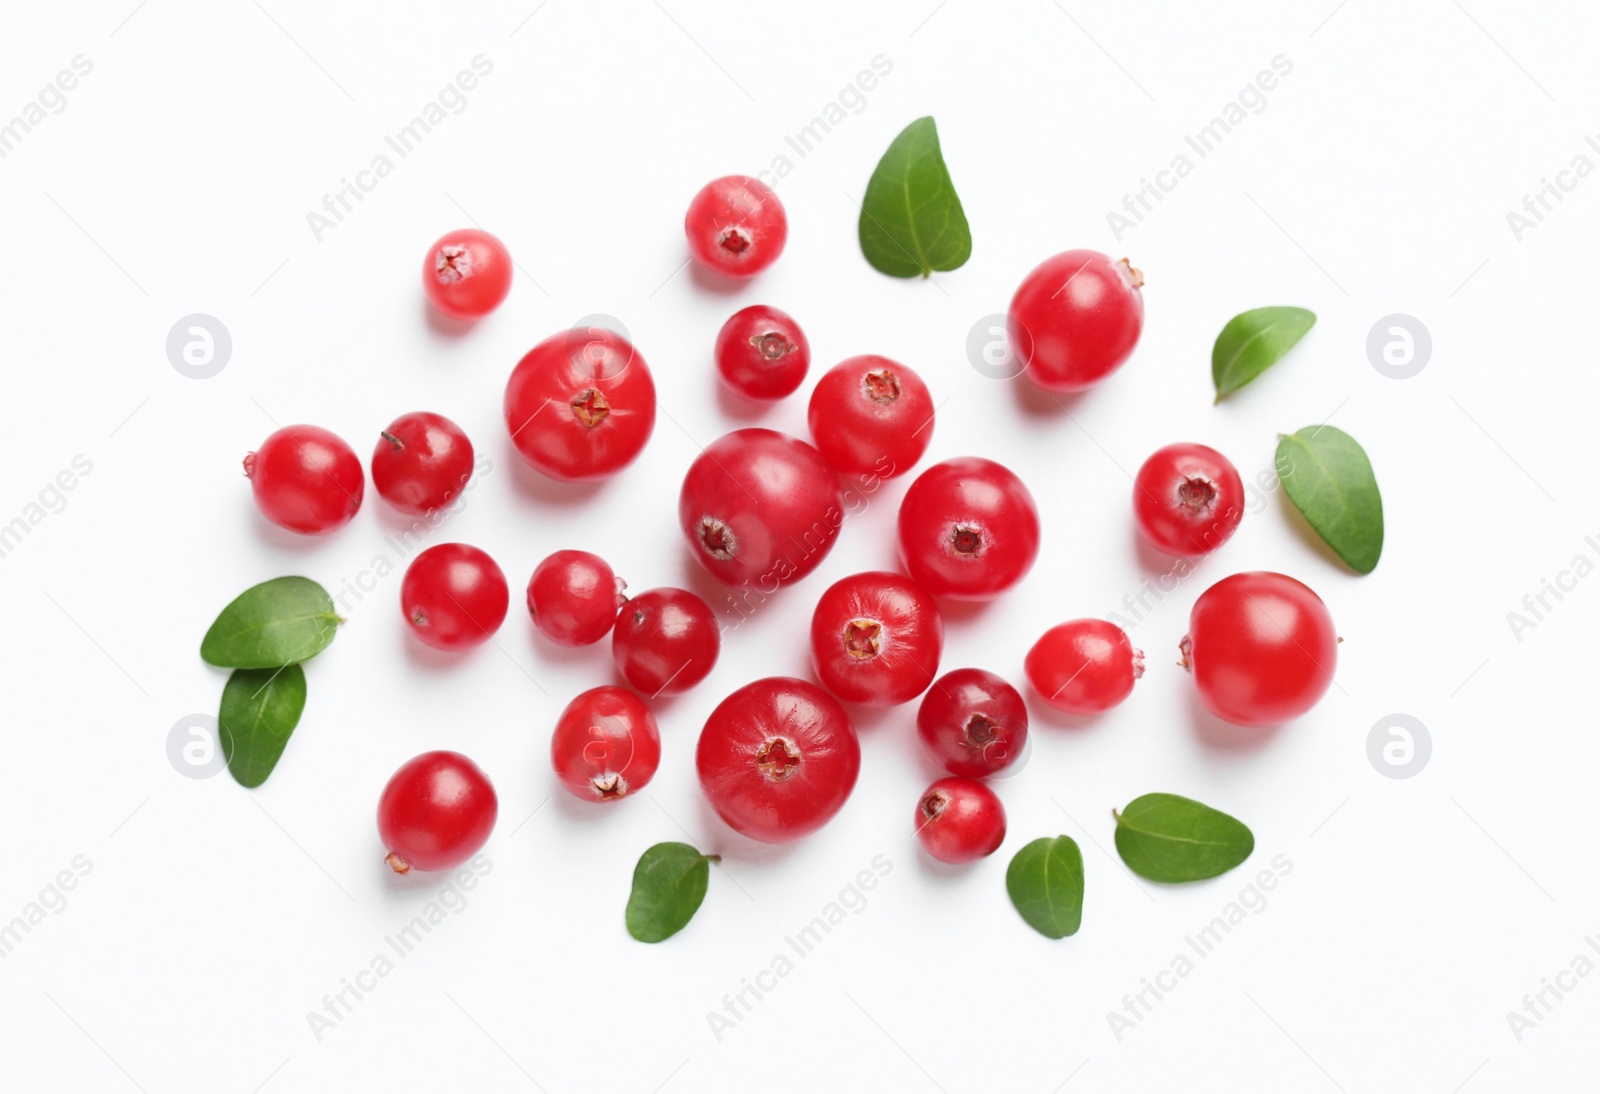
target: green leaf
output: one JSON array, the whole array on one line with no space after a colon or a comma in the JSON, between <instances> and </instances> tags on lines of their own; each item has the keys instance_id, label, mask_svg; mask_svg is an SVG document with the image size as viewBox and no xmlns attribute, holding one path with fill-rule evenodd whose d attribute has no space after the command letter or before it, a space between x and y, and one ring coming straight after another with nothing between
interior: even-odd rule
<instances>
[{"instance_id":1,"label":"green leaf","mask_svg":"<svg viewBox=\"0 0 1600 1094\"><path fill-rule=\"evenodd\" d=\"M1384 527L1381 496L1368 456L1355 440L1334 426L1322 425L1303 429L1294 434L1281 436L1277 451L1277 461L1285 493L1318 535L1356 573L1368 574L1376 567L1383 547Z\"/></svg>"},{"instance_id":2,"label":"green leaf","mask_svg":"<svg viewBox=\"0 0 1600 1094\"><path fill-rule=\"evenodd\" d=\"M634 871L632 891L625 912L626 927L632 936L642 942L653 943L662 941L683 929L701 905L707 890L709 879L709 863L719 861L719 856L703 854L691 845L675 842L664 842L651 847L641 857Z\"/></svg>"},{"instance_id":3,"label":"green leaf","mask_svg":"<svg viewBox=\"0 0 1600 1094\"><path fill-rule=\"evenodd\" d=\"M223 667L272 669L305 661L330 645L341 619L335 614L332 599L320 585L304 577L288 576L261 583L240 594L222 611L203 638L200 654L207 663Z\"/></svg>"},{"instance_id":4,"label":"green leaf","mask_svg":"<svg viewBox=\"0 0 1600 1094\"><path fill-rule=\"evenodd\" d=\"M1117 822L1115 841L1119 854L1133 872L1152 881L1171 883L1199 880L1221 875L1246 860L1255 848L1252 831L1235 818L1196 801L1172 794L1154 793L1138 797L1119 813L1114 812Z\"/></svg>"},{"instance_id":5,"label":"green leaf","mask_svg":"<svg viewBox=\"0 0 1600 1094\"><path fill-rule=\"evenodd\" d=\"M933 271L951 271L966 263L972 250L969 226L943 159L933 117L925 117L912 122L891 142L868 183L859 218L859 238L864 257L880 272L897 277L930 276Z\"/></svg>"},{"instance_id":6,"label":"green leaf","mask_svg":"<svg viewBox=\"0 0 1600 1094\"><path fill-rule=\"evenodd\" d=\"M1315 314L1307 309L1289 306L1272 306L1243 312L1229 321L1218 335L1213 348L1212 368L1217 400L1249 383L1286 353L1311 329L1316 320Z\"/></svg>"},{"instance_id":7,"label":"green leaf","mask_svg":"<svg viewBox=\"0 0 1600 1094\"><path fill-rule=\"evenodd\" d=\"M1006 882L1008 894L1024 921L1048 938L1058 939L1075 934L1080 928L1084 888L1084 870L1081 852L1075 841L1065 834L1054 838L1044 837L1030 842L1015 855L1007 869Z\"/></svg>"},{"instance_id":8,"label":"green leaf","mask_svg":"<svg viewBox=\"0 0 1600 1094\"><path fill-rule=\"evenodd\" d=\"M240 669L233 672L224 688L218 719L220 743L231 774L243 787L254 788L264 783L275 767L302 714L307 694L304 672L297 663L276 669Z\"/></svg>"}]
</instances>

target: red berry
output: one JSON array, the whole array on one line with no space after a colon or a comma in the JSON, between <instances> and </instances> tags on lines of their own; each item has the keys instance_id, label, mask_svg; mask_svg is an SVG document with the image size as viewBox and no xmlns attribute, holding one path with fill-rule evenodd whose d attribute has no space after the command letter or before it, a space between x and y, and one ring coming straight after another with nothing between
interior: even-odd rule
<instances>
[{"instance_id":1,"label":"red berry","mask_svg":"<svg viewBox=\"0 0 1600 1094\"><path fill-rule=\"evenodd\" d=\"M317 426L295 425L278 429L243 460L244 472L251 482L255 501L261 513L278 526L303 534L324 534L345 525L358 512L364 493L364 473L356 455L341 438Z\"/></svg>"},{"instance_id":2,"label":"red berry","mask_svg":"<svg viewBox=\"0 0 1600 1094\"><path fill-rule=\"evenodd\" d=\"M527 606L537 628L550 640L565 646L582 646L596 643L609 632L625 599L622 590L626 587L605 561L592 553L575 550L562 550L551 554L536 567L527 587Z\"/></svg>"},{"instance_id":3,"label":"red berry","mask_svg":"<svg viewBox=\"0 0 1600 1094\"><path fill-rule=\"evenodd\" d=\"M617 616L612 638L613 660L628 683L651 698L681 694L705 679L715 665L720 654L720 629L711 608L699 596L681 589L659 588L641 593L627 602Z\"/></svg>"},{"instance_id":4,"label":"red berry","mask_svg":"<svg viewBox=\"0 0 1600 1094\"><path fill-rule=\"evenodd\" d=\"M790 841L813 832L834 816L850 795L859 774L860 750L855 730L840 704L815 684L791 678L763 678L736 690L718 705L707 720L697 746L696 765L703 792L719 816L734 829L752 838L771 843Z\"/></svg>"},{"instance_id":5,"label":"red berry","mask_svg":"<svg viewBox=\"0 0 1600 1094\"><path fill-rule=\"evenodd\" d=\"M685 220L685 229L691 253L696 260L722 274L734 277L749 277L766 268L782 253L787 237L787 219L783 206L771 188L757 179L742 175L731 175L714 180L699 191L690 203Z\"/></svg>"},{"instance_id":6,"label":"red berry","mask_svg":"<svg viewBox=\"0 0 1600 1094\"><path fill-rule=\"evenodd\" d=\"M876 706L890 706L907 702L923 692L935 677L943 643L943 620L934 598L909 579L895 573L869 572L846 577L825 590L815 610L811 626L812 663L820 681L840 699Z\"/></svg>"},{"instance_id":7,"label":"red berry","mask_svg":"<svg viewBox=\"0 0 1600 1094\"><path fill-rule=\"evenodd\" d=\"M1008 328L1013 349L1029 377L1042 388L1055 392L1076 392L1096 384L1124 363L1138 342L1143 322L1142 274L1123 259L1115 262L1094 250L1072 250L1050 257L1026 276L1010 304Z\"/></svg>"},{"instance_id":8,"label":"red berry","mask_svg":"<svg viewBox=\"0 0 1600 1094\"><path fill-rule=\"evenodd\" d=\"M423 277L425 293L433 306L446 315L459 320L474 320L489 314L504 300L510 289L513 266L508 250L496 237L478 229L461 229L447 234L435 243L424 260Z\"/></svg>"},{"instance_id":9,"label":"red berry","mask_svg":"<svg viewBox=\"0 0 1600 1094\"><path fill-rule=\"evenodd\" d=\"M578 797L590 801L613 801L646 786L658 768L661 746L657 722L644 701L627 689L606 684L586 691L574 698L560 715L550 743L553 768L565 788Z\"/></svg>"},{"instance_id":10,"label":"red berry","mask_svg":"<svg viewBox=\"0 0 1600 1094\"><path fill-rule=\"evenodd\" d=\"M937 860L952 864L971 863L992 854L1003 842L1006 830L1005 812L1000 800L988 786L974 779L961 777L946 777L936 781L925 791L918 803L915 819L916 833L925 850Z\"/></svg>"},{"instance_id":11,"label":"red berry","mask_svg":"<svg viewBox=\"0 0 1600 1094\"><path fill-rule=\"evenodd\" d=\"M921 703L917 718L918 735L931 756L954 776L989 777L1007 768L1023 753L1028 733L1029 721L1025 703L1017 690L997 675L979 668L956 669L935 681Z\"/></svg>"},{"instance_id":12,"label":"red berry","mask_svg":"<svg viewBox=\"0 0 1600 1094\"><path fill-rule=\"evenodd\" d=\"M427 645L443 650L465 650L488 640L503 622L509 603L509 590L501 569L486 552L464 544L451 543L434 546L422 552L409 566L402 582L401 599L403 613L414 634Z\"/></svg>"},{"instance_id":13,"label":"red berry","mask_svg":"<svg viewBox=\"0 0 1600 1094\"><path fill-rule=\"evenodd\" d=\"M467 757L452 751L431 751L414 757L398 769L383 789L378 809L378 826L381 840L388 851L386 861L396 873L405 874L413 868L424 871L448 869L464 863L484 845L494 826L498 810L496 793L483 771Z\"/></svg>"},{"instance_id":14,"label":"red berry","mask_svg":"<svg viewBox=\"0 0 1600 1094\"><path fill-rule=\"evenodd\" d=\"M455 500L470 478L474 463L473 448L465 433L452 421L438 414L415 412L398 417L381 434L371 461L372 478L378 494L393 507L407 513L420 515L443 508Z\"/></svg>"},{"instance_id":15,"label":"red berry","mask_svg":"<svg viewBox=\"0 0 1600 1094\"><path fill-rule=\"evenodd\" d=\"M753 400L778 400L794 392L805 378L810 361L809 343L799 325L784 311L765 305L752 305L734 313L721 328L715 343L715 360L723 381L740 394Z\"/></svg>"},{"instance_id":16,"label":"red berry","mask_svg":"<svg viewBox=\"0 0 1600 1094\"><path fill-rule=\"evenodd\" d=\"M841 473L889 478L908 471L922 457L932 437L935 407L926 385L913 370L887 358L872 354L846 359L823 376L813 391L808 410L808 422L815 444L829 462Z\"/></svg>"},{"instance_id":17,"label":"red berry","mask_svg":"<svg viewBox=\"0 0 1600 1094\"><path fill-rule=\"evenodd\" d=\"M1227 541L1238 527L1244 511L1244 489L1234 465L1218 451L1200 444L1179 443L1160 448L1145 461L1135 478L1134 507L1139 528L1152 544L1171 555L1188 556L1208 554Z\"/></svg>"},{"instance_id":18,"label":"red berry","mask_svg":"<svg viewBox=\"0 0 1600 1094\"><path fill-rule=\"evenodd\" d=\"M1227 722L1245 726L1272 726L1300 716L1316 704L1330 685L1337 660L1337 637L1326 605L1311 589L1293 578L1274 572L1256 571L1233 574L1203 592L1192 609L1188 634L1182 641L1183 664L1193 672L1202 702L1213 714Z\"/></svg>"},{"instance_id":19,"label":"red berry","mask_svg":"<svg viewBox=\"0 0 1600 1094\"><path fill-rule=\"evenodd\" d=\"M599 326L562 332L544 340L527 353L514 369L505 391L504 412L515 446L528 463L550 477L568 482L609 476L634 461L652 434L656 411L656 393L650 369L638 351L623 337Z\"/></svg>"},{"instance_id":20,"label":"red berry","mask_svg":"<svg viewBox=\"0 0 1600 1094\"><path fill-rule=\"evenodd\" d=\"M972 457L948 460L927 469L912 483L901 504L898 522L901 559L910 575L931 593L961 599L986 600L1018 583L1030 571L1039 551L1040 521L1032 495L1019 479L1006 468L987 459Z\"/></svg>"},{"instance_id":21,"label":"red berry","mask_svg":"<svg viewBox=\"0 0 1600 1094\"><path fill-rule=\"evenodd\" d=\"M1143 675L1143 653L1133 647L1125 630L1107 621L1084 617L1052 627L1032 647L1025 658L1025 672L1031 685L1046 703L1069 714L1088 715L1102 712L1121 703L1130 693L1136 680Z\"/></svg>"},{"instance_id":22,"label":"red berry","mask_svg":"<svg viewBox=\"0 0 1600 1094\"><path fill-rule=\"evenodd\" d=\"M767 429L749 428L729 433L708 446L689 468L680 494L679 521L693 555L717 578L731 585L752 584L765 594L806 575L824 559L835 543L844 514L844 500L836 473L813 447L790 436Z\"/></svg>"}]
</instances>

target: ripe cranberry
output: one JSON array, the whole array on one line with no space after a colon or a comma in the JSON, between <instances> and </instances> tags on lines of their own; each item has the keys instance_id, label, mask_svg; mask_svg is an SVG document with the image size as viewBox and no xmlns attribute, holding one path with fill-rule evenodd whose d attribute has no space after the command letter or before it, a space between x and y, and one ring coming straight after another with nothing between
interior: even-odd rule
<instances>
[{"instance_id":1,"label":"ripe cranberry","mask_svg":"<svg viewBox=\"0 0 1600 1094\"><path fill-rule=\"evenodd\" d=\"M1040 523L1033 497L1020 480L1006 468L988 459L971 457L948 460L930 467L914 481L902 501L898 521L901 559L909 574L933 594L973 600L989 599L1019 582L1030 571L1039 551Z\"/></svg>"},{"instance_id":2,"label":"ripe cranberry","mask_svg":"<svg viewBox=\"0 0 1600 1094\"><path fill-rule=\"evenodd\" d=\"M656 393L650 369L638 351L623 337L599 326L562 332L542 341L524 356L512 373L505 392L504 413L516 448L531 465L550 477L568 482L609 476L634 461L652 434L656 411Z\"/></svg>"},{"instance_id":3,"label":"ripe cranberry","mask_svg":"<svg viewBox=\"0 0 1600 1094\"><path fill-rule=\"evenodd\" d=\"M497 238L479 229L461 229L447 234L435 243L426 257L423 269L424 290L432 305L448 316L460 320L475 320L492 312L506 298L511 285L513 266L509 252Z\"/></svg>"},{"instance_id":4,"label":"ripe cranberry","mask_svg":"<svg viewBox=\"0 0 1600 1094\"><path fill-rule=\"evenodd\" d=\"M250 479L256 504L264 516L277 525L301 534L324 534L345 525L358 512L364 493L364 474L358 458L344 441L327 430L308 425L293 425L277 430L243 460L244 473Z\"/></svg>"},{"instance_id":5,"label":"ripe cranberry","mask_svg":"<svg viewBox=\"0 0 1600 1094\"><path fill-rule=\"evenodd\" d=\"M378 831L388 854L385 860L396 873L406 874L413 868L424 871L448 869L464 863L484 845L494 826L498 811L497 796L488 778L474 762L454 751L430 751L414 757L398 769L383 789L378 809Z\"/></svg>"},{"instance_id":6,"label":"ripe cranberry","mask_svg":"<svg viewBox=\"0 0 1600 1094\"><path fill-rule=\"evenodd\" d=\"M470 478L474 463L473 448L465 433L452 421L438 414L415 412L398 417L381 434L370 464L375 489L385 501L403 512L420 515L443 508L455 499Z\"/></svg>"},{"instance_id":7,"label":"ripe cranberry","mask_svg":"<svg viewBox=\"0 0 1600 1094\"><path fill-rule=\"evenodd\" d=\"M951 864L971 863L992 854L1003 842L1006 830L1005 811L999 799L990 787L974 779L961 777L946 777L936 781L925 791L918 803L915 820L917 836L927 852L940 861Z\"/></svg>"},{"instance_id":8,"label":"ripe cranberry","mask_svg":"<svg viewBox=\"0 0 1600 1094\"><path fill-rule=\"evenodd\" d=\"M409 566L402 582L401 601L403 613L414 634L427 645L443 650L465 650L488 640L503 622L509 603L508 585L500 568L487 553L465 544L451 543L434 546L422 552Z\"/></svg>"},{"instance_id":9,"label":"ripe cranberry","mask_svg":"<svg viewBox=\"0 0 1600 1094\"><path fill-rule=\"evenodd\" d=\"M708 675L717 662L720 651L720 630L711 608L699 596L679 588L660 588L646 591L628 601L617 616L612 638L613 658L618 669L629 684L650 697L677 695L692 688Z\"/></svg>"},{"instance_id":10,"label":"ripe cranberry","mask_svg":"<svg viewBox=\"0 0 1600 1094\"><path fill-rule=\"evenodd\" d=\"M541 634L561 645L580 646L596 643L609 632L626 597L622 594L625 586L605 561L592 553L575 550L561 550L550 555L536 567L527 587L527 607Z\"/></svg>"},{"instance_id":11,"label":"ripe cranberry","mask_svg":"<svg viewBox=\"0 0 1600 1094\"><path fill-rule=\"evenodd\" d=\"M1188 634L1180 643L1184 665L1193 672L1202 702L1214 715L1228 722L1244 726L1273 726L1299 716L1315 705L1330 685L1337 660L1337 639L1331 617L1323 601L1309 588L1293 578L1274 572L1256 571L1233 574L1204 591L1192 609Z\"/></svg>"},{"instance_id":12,"label":"ripe cranberry","mask_svg":"<svg viewBox=\"0 0 1600 1094\"><path fill-rule=\"evenodd\" d=\"M1119 704L1130 694L1135 681L1143 675L1143 653L1133 647L1125 630L1107 621L1084 617L1052 627L1032 647L1025 658L1025 672L1031 685L1044 701L1059 710L1078 715L1096 714Z\"/></svg>"},{"instance_id":13,"label":"ripe cranberry","mask_svg":"<svg viewBox=\"0 0 1600 1094\"><path fill-rule=\"evenodd\" d=\"M613 801L646 786L655 773L660 760L661 744L656 720L642 699L627 689L606 684L586 691L574 698L560 715L551 740L552 765L562 784L574 795L588 801Z\"/></svg>"},{"instance_id":14,"label":"ripe cranberry","mask_svg":"<svg viewBox=\"0 0 1600 1094\"><path fill-rule=\"evenodd\" d=\"M714 180L699 191L690 203L685 220L685 229L691 253L696 260L722 274L734 277L749 277L766 268L781 254L787 239L787 219L783 206L771 188L757 179L742 175L731 175Z\"/></svg>"},{"instance_id":15,"label":"ripe cranberry","mask_svg":"<svg viewBox=\"0 0 1600 1094\"><path fill-rule=\"evenodd\" d=\"M835 815L850 795L859 774L860 750L855 730L840 704L815 684L791 678L765 678L734 691L710 714L697 744L696 765L702 789L720 818L742 834L769 843L788 842L815 831Z\"/></svg>"},{"instance_id":16,"label":"ripe cranberry","mask_svg":"<svg viewBox=\"0 0 1600 1094\"><path fill-rule=\"evenodd\" d=\"M810 361L809 344L798 323L784 311L765 305L752 305L734 313L721 328L715 343L715 360L723 381L740 394L753 400L778 400L794 392L804 380Z\"/></svg>"},{"instance_id":17,"label":"ripe cranberry","mask_svg":"<svg viewBox=\"0 0 1600 1094\"><path fill-rule=\"evenodd\" d=\"M914 370L876 354L848 358L823 376L813 391L808 410L808 424L818 450L841 473L889 478L908 471L923 455L932 437L935 407L927 387Z\"/></svg>"},{"instance_id":18,"label":"ripe cranberry","mask_svg":"<svg viewBox=\"0 0 1600 1094\"><path fill-rule=\"evenodd\" d=\"M1218 451L1200 444L1179 443L1160 448L1145 461L1135 478L1134 507L1139 528L1152 544L1171 555L1188 556L1208 554L1228 540L1236 530L1243 516L1244 492L1240 476L1232 463Z\"/></svg>"},{"instance_id":19,"label":"ripe cranberry","mask_svg":"<svg viewBox=\"0 0 1600 1094\"><path fill-rule=\"evenodd\" d=\"M955 776L988 777L1003 770L1023 754L1030 724L1025 703L1017 690L997 675L977 668L956 669L935 681L921 703L917 718L918 734L930 755Z\"/></svg>"},{"instance_id":20,"label":"ripe cranberry","mask_svg":"<svg viewBox=\"0 0 1600 1094\"><path fill-rule=\"evenodd\" d=\"M844 500L836 473L813 447L797 439L768 429L750 428L731 432L709 445L690 467L681 489L679 509L680 524L693 554L714 576L731 585L754 584L768 593L811 572L833 548L844 514Z\"/></svg>"},{"instance_id":21,"label":"ripe cranberry","mask_svg":"<svg viewBox=\"0 0 1600 1094\"><path fill-rule=\"evenodd\" d=\"M825 590L815 610L811 626L812 663L820 681L840 699L876 706L890 706L907 702L923 692L935 677L943 643L943 619L934 598L909 579L895 573L869 572L846 577Z\"/></svg>"},{"instance_id":22,"label":"ripe cranberry","mask_svg":"<svg viewBox=\"0 0 1600 1094\"><path fill-rule=\"evenodd\" d=\"M1072 250L1050 257L1026 276L1013 298L1009 311L1008 328L1013 349L1033 383L1052 392L1076 392L1094 385L1122 365L1134 349L1141 333L1143 317L1142 274L1124 259L1116 262L1092 250Z\"/></svg>"}]
</instances>

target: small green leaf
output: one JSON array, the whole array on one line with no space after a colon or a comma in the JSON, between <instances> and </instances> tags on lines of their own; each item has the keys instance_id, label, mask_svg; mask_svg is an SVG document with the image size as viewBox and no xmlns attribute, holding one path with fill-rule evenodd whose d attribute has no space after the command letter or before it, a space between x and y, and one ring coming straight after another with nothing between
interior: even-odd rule
<instances>
[{"instance_id":1,"label":"small green leaf","mask_svg":"<svg viewBox=\"0 0 1600 1094\"><path fill-rule=\"evenodd\" d=\"M264 783L275 767L302 714L307 694L304 672L297 663L275 669L240 669L233 672L224 688L218 718L220 743L231 774L243 787L254 788Z\"/></svg>"},{"instance_id":2,"label":"small green leaf","mask_svg":"<svg viewBox=\"0 0 1600 1094\"><path fill-rule=\"evenodd\" d=\"M1006 882L1008 894L1024 921L1047 938L1058 939L1075 934L1080 928L1084 888L1084 870L1081 852L1075 841L1065 834L1054 838L1044 837L1030 842L1015 855L1007 869Z\"/></svg>"},{"instance_id":3,"label":"small green leaf","mask_svg":"<svg viewBox=\"0 0 1600 1094\"><path fill-rule=\"evenodd\" d=\"M708 887L710 862L720 861L718 856L703 854L691 845L675 842L664 842L651 847L641 857L634 871L632 891L626 907L625 918L628 931L637 940L649 943L661 942L683 929L701 905Z\"/></svg>"},{"instance_id":4,"label":"small green leaf","mask_svg":"<svg viewBox=\"0 0 1600 1094\"><path fill-rule=\"evenodd\" d=\"M1217 400L1247 384L1274 363L1306 334L1316 322L1316 315L1307 309L1289 306L1273 306L1244 311L1229 321L1218 335L1213 348L1212 368Z\"/></svg>"},{"instance_id":5,"label":"small green leaf","mask_svg":"<svg viewBox=\"0 0 1600 1094\"><path fill-rule=\"evenodd\" d=\"M1288 498L1305 517L1309 525L1347 565L1360 574L1370 573L1377 565L1383 547L1384 529L1381 495L1368 457L1356 440L1333 426L1310 427L1280 438L1276 456L1281 480Z\"/></svg>"},{"instance_id":6,"label":"small green leaf","mask_svg":"<svg viewBox=\"0 0 1600 1094\"><path fill-rule=\"evenodd\" d=\"M222 667L272 669L305 661L330 645L341 619L335 614L332 599L320 585L304 577L288 576L261 583L240 594L222 611L203 638L200 655L208 663Z\"/></svg>"},{"instance_id":7,"label":"small green leaf","mask_svg":"<svg viewBox=\"0 0 1600 1094\"><path fill-rule=\"evenodd\" d=\"M972 252L969 226L943 158L933 117L925 117L912 122L891 143L868 182L859 217L859 238L864 257L880 272L897 277L930 276L933 271L952 271L965 263Z\"/></svg>"},{"instance_id":8,"label":"small green leaf","mask_svg":"<svg viewBox=\"0 0 1600 1094\"><path fill-rule=\"evenodd\" d=\"M1255 848L1252 831L1235 818L1196 801L1172 794L1156 793L1139 796L1119 813L1114 812L1117 822L1115 841L1119 854L1133 872L1152 881L1171 883L1199 880L1221 875L1246 860Z\"/></svg>"}]
</instances>

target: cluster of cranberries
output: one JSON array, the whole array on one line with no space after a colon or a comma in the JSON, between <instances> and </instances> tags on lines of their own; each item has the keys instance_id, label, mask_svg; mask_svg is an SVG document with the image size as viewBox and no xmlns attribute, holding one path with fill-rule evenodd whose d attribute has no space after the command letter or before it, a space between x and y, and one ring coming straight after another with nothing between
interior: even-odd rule
<instances>
[{"instance_id":1,"label":"cluster of cranberries","mask_svg":"<svg viewBox=\"0 0 1600 1094\"><path fill-rule=\"evenodd\" d=\"M975 455L927 467L906 490L897 518L901 572L861 572L833 583L818 599L809 633L815 681L777 677L753 680L729 694L706 720L695 754L700 782L715 812L735 830L763 842L791 841L821 827L844 805L860 773L860 747L844 702L883 707L920 700L915 723L925 752L946 771L915 803L914 831L933 857L958 864L989 856L1005 838L1005 810L988 783L1024 753L1029 722L1025 700L1006 679L978 667L939 672L945 629L937 597L987 601L1020 583L1038 559L1042 527L1032 493L1010 469ZM927 451L935 404L921 377L899 362L869 354L840 362L817 381L809 402L810 443L766 428L737 429L708 445L684 475L678 513L688 551L720 581L770 593L813 572L835 545L845 511L841 478L886 479L908 472ZM720 627L705 601L685 589L659 588L631 596L604 559L582 550L558 550L533 569L525 600L538 631L559 645L586 646L609 636L621 681L579 693L560 715L551 737L551 763L562 786L586 801L613 802L647 785L661 760L661 734L647 700L688 690L710 674L720 654ZM1223 720L1250 726L1280 723L1310 710L1330 684L1337 642L1326 606L1307 586L1281 574L1254 571L1222 579L1198 598L1182 649L1204 705ZM503 397L506 426L519 453L545 476L570 481L612 476L637 458L653 432L657 399L650 369L634 345L607 329L567 330L536 345L513 369ZM1052 392L1080 391L1104 379L1132 354L1143 324L1140 272L1092 251L1065 251L1029 273L1010 304L1011 343L1032 381ZM402 766L382 793L379 826L394 870L447 868L465 860L487 840L498 806L488 778L464 755L431 751ZM1243 484L1229 459L1205 445L1180 443L1158 450L1140 467L1133 494L1134 520L1153 547L1176 556L1206 555L1230 539L1243 516ZM362 464L342 440L313 426L278 430L244 464L265 517L300 534L328 533L352 519L363 498ZM419 553L401 583L402 616L418 640L442 650L464 650L489 640L506 616L510 595L502 569L481 549L451 542ZM1023 673L1042 703L1076 716L1096 715L1126 700L1143 670L1143 656L1115 624L1077 618L1046 630L1027 654ZM374 487L389 505L416 515L447 507L469 481L474 449L460 427L435 413L406 414L381 432L370 463ZM777 259L788 236L779 199L759 180L735 175L709 183L692 201L684 224L692 257L726 277L750 277ZM778 400L798 390L810 366L810 345L796 320L761 304L735 312L716 337L712 358L725 384L750 400ZM503 244L483 231L457 231L439 240L424 262L425 293L438 311L465 321L490 313L508 294L513 264Z\"/></svg>"}]
</instances>

